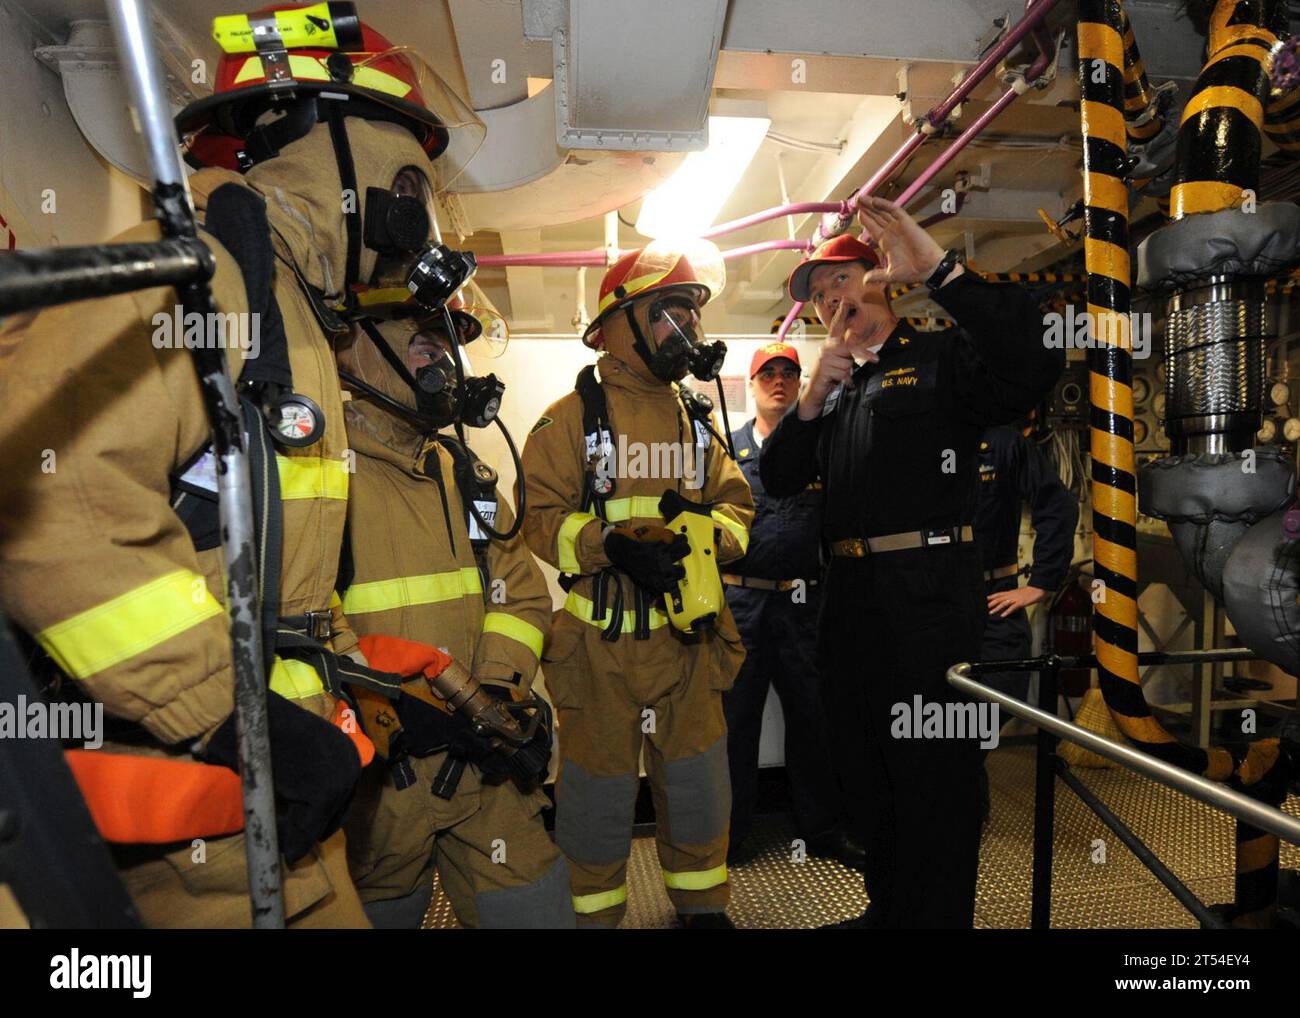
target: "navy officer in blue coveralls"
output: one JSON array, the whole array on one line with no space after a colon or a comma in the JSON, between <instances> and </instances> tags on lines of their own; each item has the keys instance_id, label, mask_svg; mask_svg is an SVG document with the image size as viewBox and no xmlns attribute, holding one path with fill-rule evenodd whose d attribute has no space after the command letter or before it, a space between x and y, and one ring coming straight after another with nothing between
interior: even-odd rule
<instances>
[{"instance_id":1,"label":"navy officer in blue coveralls","mask_svg":"<svg viewBox=\"0 0 1300 1018\"><path fill-rule=\"evenodd\" d=\"M820 681L814 661L817 617L820 607L822 484L815 480L803 491L784 499L765 494L759 474L760 445L799 396L801 367L796 349L776 341L758 348L750 362L749 377L757 415L731 435L737 460L752 490L756 512L746 556L723 573L727 598L746 650L746 659L732 689L724 695L732 789L729 863L742 863L754 854L748 840L757 795L759 747L764 708L769 688L777 689L785 725L784 756L796 832L810 855L829 857L860 870L865 863L863 845L846 830L842 794L833 765Z\"/></svg>"},{"instance_id":2,"label":"navy officer in blue coveralls","mask_svg":"<svg viewBox=\"0 0 1300 1018\"><path fill-rule=\"evenodd\" d=\"M1032 637L1026 610L1034 604L1049 601L1064 584L1073 555L1079 506L1037 444L1011 426L993 426L983 433L979 454L979 498L974 531L982 562L988 613L982 644L982 661L1024 659L1032 653ZM1018 543L1022 505L1028 503L1034 532L1033 555L1027 585L1019 585ZM981 675L979 680L1023 701L1027 698L1031 672L1006 672ZM986 818L988 809L987 773L981 777L981 809Z\"/></svg>"},{"instance_id":3,"label":"navy officer in blue coveralls","mask_svg":"<svg viewBox=\"0 0 1300 1018\"><path fill-rule=\"evenodd\" d=\"M981 769L978 733L956 733L962 699L946 681L946 669L956 662L978 660L987 610L980 558L973 539L980 436L989 425L1014 423L1042 400L1064 368L1064 351L1049 347L1037 302L1019 285L988 283L961 266L954 251L944 252L901 207L870 196L859 203L859 218L880 253L848 234L826 242L790 276L790 296L808 302L829 330L807 388L763 445L759 472L768 495L794 496L819 477L825 486L823 536L831 555L823 585L817 656L831 700L829 713L837 749L861 761L854 773L840 772L849 794L862 800L869 820L865 880L870 906L856 924L872 928L969 928L973 923L980 836L978 778ZM958 324L941 332L920 333L898 319L888 304L887 285L920 282ZM922 711L952 719L936 737L895 723L919 698Z\"/></svg>"}]
</instances>

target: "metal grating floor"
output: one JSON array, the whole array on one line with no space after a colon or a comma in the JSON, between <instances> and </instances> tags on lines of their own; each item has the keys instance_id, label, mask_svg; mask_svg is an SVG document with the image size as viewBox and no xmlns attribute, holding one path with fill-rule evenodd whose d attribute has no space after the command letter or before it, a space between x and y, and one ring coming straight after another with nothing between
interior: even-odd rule
<instances>
[{"instance_id":1,"label":"metal grating floor","mask_svg":"<svg viewBox=\"0 0 1300 1018\"><path fill-rule=\"evenodd\" d=\"M1071 791L1058 782L1052 925L1058 927L1163 928L1196 926L1196 922ZM1075 769L1082 779L1201 899L1211 903L1230 901L1233 888L1233 824L1231 818L1178 793L1120 769ZM757 817L753 835L760 849L753 862L732 868L732 900L727 913L740 928L805 928L835 922L860 914L867 902L860 875L833 862L812 857L798 863L791 858L792 829L786 816ZM976 911L977 928L1024 928L1029 925L1034 753L1032 746L1006 746L991 753L988 759L992 797L991 817L983 839ZM662 885L653 838L635 838L629 869L629 906L623 928L672 928L677 922ZM426 928L456 928L450 903L435 885L435 894L424 924ZM1282 866L1300 869L1300 848L1283 844ZM1300 816L1300 800L1290 797L1286 810Z\"/></svg>"}]
</instances>

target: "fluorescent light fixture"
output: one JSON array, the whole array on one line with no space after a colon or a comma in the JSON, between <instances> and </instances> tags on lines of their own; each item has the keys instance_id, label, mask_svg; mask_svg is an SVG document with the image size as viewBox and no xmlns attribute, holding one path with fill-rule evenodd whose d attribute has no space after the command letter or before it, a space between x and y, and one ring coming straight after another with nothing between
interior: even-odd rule
<instances>
[{"instance_id":1,"label":"fluorescent light fixture","mask_svg":"<svg viewBox=\"0 0 1300 1018\"><path fill-rule=\"evenodd\" d=\"M770 127L771 118L756 116L709 116L709 145L703 150L690 153L672 176L644 198L636 224L639 233L652 239L697 236L712 225L722 207L737 185Z\"/></svg>"}]
</instances>

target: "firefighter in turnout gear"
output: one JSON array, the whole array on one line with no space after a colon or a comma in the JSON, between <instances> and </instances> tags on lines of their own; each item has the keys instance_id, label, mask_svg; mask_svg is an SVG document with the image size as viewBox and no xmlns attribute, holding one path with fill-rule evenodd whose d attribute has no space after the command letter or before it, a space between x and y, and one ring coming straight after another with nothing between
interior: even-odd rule
<instances>
[{"instance_id":1,"label":"firefighter in turnout gear","mask_svg":"<svg viewBox=\"0 0 1300 1018\"><path fill-rule=\"evenodd\" d=\"M571 865L573 900L580 925L615 926L626 910L626 879L642 750L655 808L658 854L667 891L684 927L729 926L726 858L730 795L722 694L734 681L744 654L730 611L721 597L711 620L690 633L671 622L664 609L691 583L719 565L743 556L754 509L749 489L699 398L677 384L689 370L706 378L719 365L717 347L695 341L700 306L720 289L720 271L710 278L700 257L653 246L615 261L601 283L599 311L583 340L604 354L579 376L578 389L551 405L533 427L523 455L527 483L524 534L533 553L560 569L568 597L554 616L544 659L547 683L557 708L561 764L557 785L557 841ZM692 541L665 526L689 515L710 522L708 538Z\"/></svg>"},{"instance_id":2,"label":"firefighter in turnout gear","mask_svg":"<svg viewBox=\"0 0 1300 1018\"><path fill-rule=\"evenodd\" d=\"M250 914L238 781L221 780L235 768L231 652L207 416L188 349L192 328L167 287L13 316L4 323L14 345L4 368L0 461L10 484L0 512L0 604L43 647L64 677L64 695L101 702L111 723L110 742L74 768L99 827L115 849L125 884L148 925L248 926ZM351 52L296 46L290 55L275 32L261 36L257 50L223 55L214 94L189 106L177 120L196 172L189 181L217 265L212 294L227 322L250 322L261 349L209 330L202 341L223 342L244 403L260 552L272 757L289 926L368 926L347 869L342 820L371 745L351 730L341 696L342 679L385 691L390 679L366 669L334 590L349 491L343 407L329 336L354 283L369 276L380 252L362 239L361 221L391 205L393 183L405 168L431 168L453 128L477 123L420 61L357 22ZM157 239L152 222L117 239Z\"/></svg>"},{"instance_id":3,"label":"firefighter in turnout gear","mask_svg":"<svg viewBox=\"0 0 1300 1018\"><path fill-rule=\"evenodd\" d=\"M339 368L353 395L346 408L347 435L356 458L349 503L349 541L340 575L343 605L373 666L405 671L389 658L395 640L399 656L411 642L442 648L496 694L510 700L526 697L538 665L552 605L545 581L520 535L506 541L491 538L468 507L470 501L493 530L508 531L514 519L492 480L476 491L463 445L428 429L454 423L445 416L420 420L420 403L389 361L396 355L414 378L461 355L438 314L430 320L365 323L339 352ZM574 925L567 864L545 830L541 811L550 803L538 786L549 760L549 725L538 735L538 769L516 781L498 754L481 746L459 717L443 717L428 699L408 694L392 709L372 696L361 708L363 723L374 735L382 759L365 771L346 827L352 875L375 927L417 927L428 907L435 868L462 926L494 928L570 928ZM451 312L463 342L482 331L477 320L459 309ZM409 416L396 411L382 396L408 407Z\"/></svg>"}]
</instances>

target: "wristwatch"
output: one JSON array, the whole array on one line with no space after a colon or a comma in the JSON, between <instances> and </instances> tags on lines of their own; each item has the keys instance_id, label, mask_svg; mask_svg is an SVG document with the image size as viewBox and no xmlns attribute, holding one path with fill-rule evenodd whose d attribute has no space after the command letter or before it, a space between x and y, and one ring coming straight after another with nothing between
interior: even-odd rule
<instances>
[{"instance_id":1,"label":"wristwatch","mask_svg":"<svg viewBox=\"0 0 1300 1018\"><path fill-rule=\"evenodd\" d=\"M926 288L932 293L938 289L960 261L958 251L949 248L945 253L935 270L925 281Z\"/></svg>"}]
</instances>

